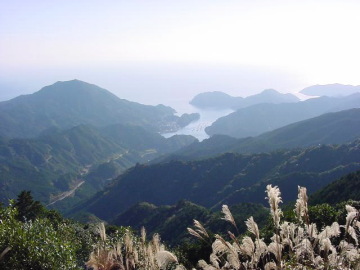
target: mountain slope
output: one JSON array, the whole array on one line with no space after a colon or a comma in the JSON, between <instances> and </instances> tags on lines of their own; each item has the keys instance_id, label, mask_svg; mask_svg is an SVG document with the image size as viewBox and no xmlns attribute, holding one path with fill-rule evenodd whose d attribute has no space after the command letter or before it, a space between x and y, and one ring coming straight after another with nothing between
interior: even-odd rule
<instances>
[{"instance_id":1,"label":"mountain slope","mask_svg":"<svg viewBox=\"0 0 360 270\"><path fill-rule=\"evenodd\" d=\"M255 136L295 122L296 122L318 116L325 113L334 112L360 107L360 93L341 98L335 98L323 97L290 104L260 104L237 110L237 111L217 120L210 126L206 128L206 132L210 135L219 134L227 135L238 138L242 138L250 136Z\"/></svg>"},{"instance_id":2,"label":"mountain slope","mask_svg":"<svg viewBox=\"0 0 360 270\"><path fill-rule=\"evenodd\" d=\"M215 135L201 142L196 142L156 161L164 161L173 159L184 160L198 159L212 156L228 152L245 153L254 153L271 151L279 149L289 149L299 147L304 147L313 146L321 144L339 144L352 141L360 137L360 109L351 109L338 112L325 114L320 116L294 123L286 126L260 135L256 137L251 137L244 139L237 139L223 135Z\"/></svg>"},{"instance_id":3,"label":"mountain slope","mask_svg":"<svg viewBox=\"0 0 360 270\"><path fill-rule=\"evenodd\" d=\"M213 212L203 207L182 199L174 205L161 206L157 206L147 203L139 203L133 206L125 212L118 216L109 223L121 226L130 226L138 231L144 226L149 235L156 233L160 234L162 239L169 244L175 244L179 245L183 240L194 238L187 231L187 227L192 227L194 218L199 221L210 231L220 234L226 235L228 231L233 229L228 223L220 218L223 216L219 211ZM246 226L244 222L249 216L253 216L260 226L265 225L269 214L268 209L261 205L257 204L244 203L232 206L231 209L234 218L238 225L239 232L242 233L246 231Z\"/></svg>"},{"instance_id":4,"label":"mountain slope","mask_svg":"<svg viewBox=\"0 0 360 270\"><path fill-rule=\"evenodd\" d=\"M245 98L239 97L233 97L225 93L217 91L213 92L207 92L196 95L189 103L194 106L199 108L228 109L237 109L246 107L257 104L264 103L272 103L276 104L281 103L287 103L298 102L299 100L295 95L289 94L284 94L280 93L272 89L268 89L258 94L252 95Z\"/></svg>"},{"instance_id":5,"label":"mountain slope","mask_svg":"<svg viewBox=\"0 0 360 270\"><path fill-rule=\"evenodd\" d=\"M160 155L177 149L193 142L195 138L188 136L182 136L166 139L157 133L153 133L141 127L135 126L125 126L120 124L102 128L98 128L82 125L64 131L60 130L48 130L46 134L34 139L0 139L0 193L2 202L15 197L23 189L31 190L35 198L49 204L50 197L69 190L84 182L80 189L86 189L88 194L82 193L83 197L89 196L102 188L108 178L114 177L123 171L139 162L145 162Z\"/></svg>"},{"instance_id":6,"label":"mountain slope","mask_svg":"<svg viewBox=\"0 0 360 270\"><path fill-rule=\"evenodd\" d=\"M179 161L150 165L139 165L132 168L122 175L109 187L81 205L73 211L87 211L105 219L110 219L126 210L134 204L144 201L158 205L174 204L181 199L185 199L206 207L220 207L222 203L233 204L243 202L249 202L264 203L264 191L267 184L277 184L281 190L287 190L283 197L284 201L294 200L296 196L297 185L307 186L310 193L315 191L332 181L345 174L360 169L360 139L352 143L338 146L319 146L301 150L281 151L265 154L242 155L229 153L213 158L204 160L184 162Z\"/></svg>"},{"instance_id":7,"label":"mountain slope","mask_svg":"<svg viewBox=\"0 0 360 270\"><path fill-rule=\"evenodd\" d=\"M334 204L349 200L360 201L360 170L357 171L344 176L340 179L333 182L328 185L312 195L309 200L313 204L318 204L325 203Z\"/></svg>"},{"instance_id":8,"label":"mountain slope","mask_svg":"<svg viewBox=\"0 0 360 270\"><path fill-rule=\"evenodd\" d=\"M161 105L155 106L150 106L144 105L118 98L108 91L97 86L76 80L71 81L59 82L43 88L34 94L21 96L5 102L0 102L0 136L9 137L34 137L49 128L56 127L65 129L82 124L86 124L96 126L105 126L117 123L139 125L153 131L166 131L176 129L183 126L196 119L198 115L193 115L181 118L174 115L175 111L172 108Z\"/></svg>"}]
</instances>

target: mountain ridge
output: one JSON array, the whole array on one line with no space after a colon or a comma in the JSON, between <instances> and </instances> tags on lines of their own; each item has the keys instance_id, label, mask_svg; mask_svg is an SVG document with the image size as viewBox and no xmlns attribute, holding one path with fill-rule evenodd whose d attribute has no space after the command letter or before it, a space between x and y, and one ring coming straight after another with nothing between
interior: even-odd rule
<instances>
[{"instance_id":1,"label":"mountain ridge","mask_svg":"<svg viewBox=\"0 0 360 270\"><path fill-rule=\"evenodd\" d=\"M65 129L82 124L87 124L95 126L104 126L118 123L138 125L153 131L162 132L170 130L175 130L188 124L192 121L198 119L199 114L192 114L185 117L179 117L175 115L175 110L169 107L162 105L153 106L145 105L119 98L110 92L95 85L77 80L58 82L48 86L46 86L33 94L20 96L16 98L6 101L0 103L0 135L11 138L15 137L22 138L35 137L45 130L52 127L57 127Z\"/></svg>"}]
</instances>

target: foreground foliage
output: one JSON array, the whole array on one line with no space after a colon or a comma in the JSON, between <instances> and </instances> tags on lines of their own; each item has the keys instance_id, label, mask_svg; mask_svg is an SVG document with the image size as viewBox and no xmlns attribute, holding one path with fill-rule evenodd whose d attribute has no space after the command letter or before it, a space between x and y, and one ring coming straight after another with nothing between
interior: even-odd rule
<instances>
[{"instance_id":1,"label":"foreground foliage","mask_svg":"<svg viewBox=\"0 0 360 270\"><path fill-rule=\"evenodd\" d=\"M331 226L324 226L320 231L316 224L310 222L307 201L306 188L298 187L298 198L295 205L296 222L281 221L282 212L278 205L282 202L279 188L267 185L267 198L269 202L274 229L270 244L265 243L261 237L257 224L251 216L246 222L249 234L240 239L230 232L231 243L218 234L212 245L212 252L208 261L200 260L198 265L201 269L208 270L239 269L243 270L250 269L265 269L269 270L288 269L360 269L359 231L360 226L358 209L346 204L346 222L343 226L334 221ZM206 239L208 235L205 229L199 222L194 221L195 229L188 229L191 234L201 239ZM237 229L235 221L228 207L223 205L224 219L228 221Z\"/></svg>"},{"instance_id":2,"label":"foreground foliage","mask_svg":"<svg viewBox=\"0 0 360 270\"><path fill-rule=\"evenodd\" d=\"M75 243L69 240L75 233L73 229L66 224L58 224L54 226L49 219L37 219L24 222L15 219L18 214L17 208L10 207L2 208L0 214L1 225L0 226L0 250L1 254L0 265L0 269L78 269L76 259L76 247Z\"/></svg>"}]
</instances>

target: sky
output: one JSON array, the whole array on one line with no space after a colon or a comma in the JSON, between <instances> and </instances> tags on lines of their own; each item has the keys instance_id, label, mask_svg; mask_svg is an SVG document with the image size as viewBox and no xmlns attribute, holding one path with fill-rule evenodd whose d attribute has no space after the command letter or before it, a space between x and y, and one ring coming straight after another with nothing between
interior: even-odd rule
<instances>
[{"instance_id":1,"label":"sky","mask_svg":"<svg viewBox=\"0 0 360 270\"><path fill-rule=\"evenodd\" d=\"M246 96L270 88L285 92L296 92L309 85L335 83L360 85L358 70L360 41L358 30L360 23L360 0L318 0L314 1L270 0L114 0L0 0L0 100L6 100L21 94L33 93L42 87L60 81L79 79L98 85L115 93L120 97L147 104L174 103L179 100L188 101L197 93L208 91L223 91L235 96Z\"/></svg>"}]
</instances>

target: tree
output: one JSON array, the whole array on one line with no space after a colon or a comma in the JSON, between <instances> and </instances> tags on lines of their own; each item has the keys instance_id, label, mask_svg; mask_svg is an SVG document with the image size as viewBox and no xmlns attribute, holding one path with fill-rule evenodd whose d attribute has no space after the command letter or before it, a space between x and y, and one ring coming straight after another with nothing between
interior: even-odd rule
<instances>
[{"instance_id":1,"label":"tree","mask_svg":"<svg viewBox=\"0 0 360 270\"><path fill-rule=\"evenodd\" d=\"M20 221L32 221L39 217L43 216L45 214L46 210L39 201L34 201L30 191L22 191L18 196L18 197L14 205L15 209L16 207L18 212L16 218Z\"/></svg>"}]
</instances>

